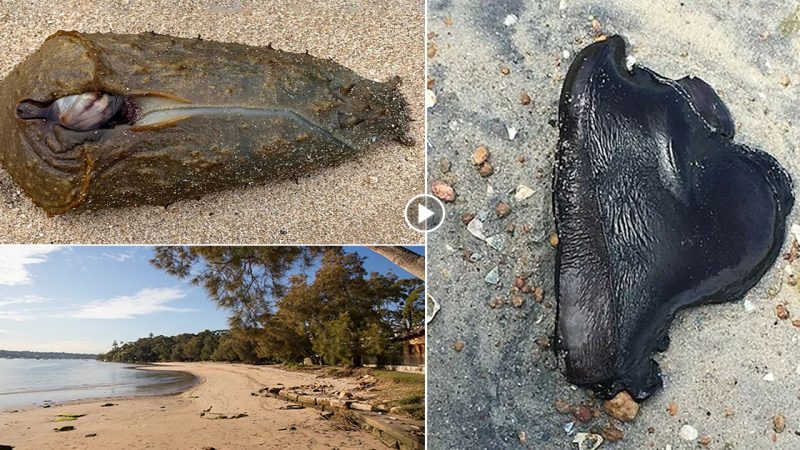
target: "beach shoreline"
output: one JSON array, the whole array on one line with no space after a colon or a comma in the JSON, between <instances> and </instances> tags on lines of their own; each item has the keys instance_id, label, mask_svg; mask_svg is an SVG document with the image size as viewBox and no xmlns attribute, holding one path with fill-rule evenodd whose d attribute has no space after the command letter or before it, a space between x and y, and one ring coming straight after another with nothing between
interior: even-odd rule
<instances>
[{"instance_id":1,"label":"beach shoreline","mask_svg":"<svg viewBox=\"0 0 800 450\"><path fill-rule=\"evenodd\" d=\"M385 447L377 438L361 430L347 431L324 419L312 409L286 409L285 401L250 395L263 386L281 384L289 386L316 383L332 384L346 390L354 387L353 379L319 378L315 375L282 370L276 367L221 363L161 363L139 369L187 372L196 378L197 383L179 393L148 396L116 397L70 401L47 408L38 407L0 412L0 444L14 446L16 450L44 448L132 448L148 442L150 448L287 448L295 445L304 448L380 448ZM54 421L61 414L86 414L76 420L63 422ZM61 426L74 426L74 430L59 432L54 430ZM212 419L221 415L229 417L243 416L233 419ZM113 402L111 407L100 405Z\"/></svg>"},{"instance_id":2,"label":"beach shoreline","mask_svg":"<svg viewBox=\"0 0 800 450\"><path fill-rule=\"evenodd\" d=\"M19 412L42 408L47 404L54 406L64 406L101 401L124 400L147 397L161 397L178 395L195 386L205 382L205 378L187 371L175 370L158 370L160 371L178 374L185 377L185 379L141 385L137 387L144 391L152 391L138 394L104 395L94 395L63 401L49 401L4 405L0 406L0 414L7 412ZM148 371L159 364L147 363L134 363L130 364L126 363L124 369ZM55 388L42 391L16 391L7 393L4 395L30 394L52 392L57 392L63 389L72 390L79 390L72 388ZM94 390L108 386L85 386L86 391Z\"/></svg>"}]
</instances>

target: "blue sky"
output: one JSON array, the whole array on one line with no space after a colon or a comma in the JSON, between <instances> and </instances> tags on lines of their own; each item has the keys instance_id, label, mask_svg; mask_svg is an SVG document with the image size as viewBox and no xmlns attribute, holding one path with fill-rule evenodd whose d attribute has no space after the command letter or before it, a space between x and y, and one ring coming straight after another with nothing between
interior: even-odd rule
<instances>
[{"instance_id":1,"label":"blue sky","mask_svg":"<svg viewBox=\"0 0 800 450\"><path fill-rule=\"evenodd\" d=\"M0 349L15 350L83 352L94 353L107 351L114 340L130 341L151 333L169 335L227 327L227 313L216 308L201 289L152 267L149 262L154 252L151 247L0 246ZM366 272L393 273L403 278L412 276L367 248L345 247L348 252L354 251L367 258L365 264ZM416 253L424 254L424 247L411 247Z\"/></svg>"}]
</instances>

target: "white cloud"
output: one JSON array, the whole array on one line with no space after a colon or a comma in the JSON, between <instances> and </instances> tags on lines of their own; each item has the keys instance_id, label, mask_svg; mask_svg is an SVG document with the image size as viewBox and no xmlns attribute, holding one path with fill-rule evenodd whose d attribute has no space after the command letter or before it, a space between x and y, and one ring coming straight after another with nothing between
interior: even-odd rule
<instances>
[{"instance_id":1,"label":"white cloud","mask_svg":"<svg viewBox=\"0 0 800 450\"><path fill-rule=\"evenodd\" d=\"M70 317L90 319L129 319L140 316L161 312L193 312L197 310L170 306L167 303L186 297L187 291L175 288L150 288L141 290L133 295L116 297L106 300L95 301L81 307L77 312L73 313Z\"/></svg>"},{"instance_id":2,"label":"white cloud","mask_svg":"<svg viewBox=\"0 0 800 450\"><path fill-rule=\"evenodd\" d=\"M0 285L5 285L12 286L26 284L31 284L31 280L28 266L45 262L48 254L62 249L56 246L38 246L8 245L6 246L0 246Z\"/></svg>"},{"instance_id":3,"label":"white cloud","mask_svg":"<svg viewBox=\"0 0 800 450\"><path fill-rule=\"evenodd\" d=\"M133 253L127 252L129 253L113 253L115 254L108 253L104 253L100 255L104 257L119 262L123 262L127 260L131 259L134 257Z\"/></svg>"},{"instance_id":4,"label":"white cloud","mask_svg":"<svg viewBox=\"0 0 800 450\"><path fill-rule=\"evenodd\" d=\"M0 311L0 320L22 321L35 319L34 316L25 312L5 311Z\"/></svg>"},{"instance_id":5,"label":"white cloud","mask_svg":"<svg viewBox=\"0 0 800 450\"><path fill-rule=\"evenodd\" d=\"M45 303L49 301L49 299L40 296L34 295L24 295L26 296L15 298L0 298L0 307L11 305L20 304L34 304Z\"/></svg>"}]
</instances>

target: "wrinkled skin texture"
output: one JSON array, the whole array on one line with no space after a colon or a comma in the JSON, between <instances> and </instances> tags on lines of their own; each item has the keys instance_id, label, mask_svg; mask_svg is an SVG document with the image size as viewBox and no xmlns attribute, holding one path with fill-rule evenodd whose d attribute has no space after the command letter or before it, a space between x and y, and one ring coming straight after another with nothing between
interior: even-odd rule
<instances>
[{"instance_id":1,"label":"wrinkled skin texture","mask_svg":"<svg viewBox=\"0 0 800 450\"><path fill-rule=\"evenodd\" d=\"M626 70L624 40L618 36L590 45L577 55L565 80L559 107L560 142L556 157L553 198L559 243L557 251L556 286L558 301L557 345L565 358L567 378L574 384L592 388L600 397L608 398L625 389L638 399L645 399L662 385L659 369L651 355L668 347L668 328L677 310L691 305L739 300L760 278L777 258L784 238L786 217L793 204L791 180L783 168L768 154L733 142L734 126L730 113L710 86L698 79L668 80L641 66Z\"/></svg>"},{"instance_id":2,"label":"wrinkled skin texture","mask_svg":"<svg viewBox=\"0 0 800 450\"><path fill-rule=\"evenodd\" d=\"M282 178L295 178L319 168L339 164L378 140L393 139L409 145L407 106L397 89L399 78L385 84L368 80L332 61L261 47L171 37L149 33L137 35L87 34L60 31L52 36L0 84L0 162L29 197L50 214L60 214L73 209L91 209L148 204L163 205L233 187ZM43 119L22 119L16 109L24 101L48 105L61 97L96 91L117 96L161 96L201 107L212 107L235 112L196 116L157 126L137 127L120 122L97 130L77 131ZM268 110L271 115L246 115L234 113L243 109Z\"/></svg>"}]
</instances>

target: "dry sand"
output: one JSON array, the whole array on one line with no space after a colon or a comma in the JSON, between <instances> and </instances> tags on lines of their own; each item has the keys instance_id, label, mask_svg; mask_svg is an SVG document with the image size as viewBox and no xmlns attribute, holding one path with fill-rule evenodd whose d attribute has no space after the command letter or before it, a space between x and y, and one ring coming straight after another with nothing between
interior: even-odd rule
<instances>
[{"instance_id":1,"label":"dry sand","mask_svg":"<svg viewBox=\"0 0 800 450\"><path fill-rule=\"evenodd\" d=\"M180 395L109 400L117 405L110 407L101 407L105 400L72 403L51 408L37 408L12 413L0 412L0 444L13 445L17 450L50 448L69 449L99 448L200 449L211 447L218 449L285 448L324 449L381 449L386 447L375 436L362 431L343 431L311 409L285 410L286 402L269 397L250 396L260 388L281 383L289 386L322 382L346 389L356 387L344 379L320 379L308 374L285 371L270 367L212 363L158 364L153 370L179 370L191 373L204 381ZM199 417L200 412L210 407L215 412L231 415L246 413L247 417L236 419L212 419ZM75 421L57 423L53 421L58 414L87 414ZM71 424L76 430L56 433L54 427ZM96 432L94 438L85 436Z\"/></svg>"},{"instance_id":2,"label":"dry sand","mask_svg":"<svg viewBox=\"0 0 800 450\"><path fill-rule=\"evenodd\" d=\"M210 195L196 201L181 201L169 207L127 208L49 218L20 191L6 172L0 169L0 241L20 243L277 243L361 243L406 244L423 242L422 235L414 232L404 223L403 210L408 199L424 190L424 132L423 105L424 61L424 1L416 0L393 2L372 2L365 0L226 0L177 0L158 2L130 0L101 1L75 0L54 3L42 0L3 0L0 4L0 78L40 46L46 37L60 29L87 32L139 33L145 31L262 46L272 43L276 49L299 52L307 50L316 57L331 58L370 79L386 80L397 74L403 79L402 91L411 105L413 148L396 143L381 143L351 162L293 182L280 182L261 187L243 188Z\"/></svg>"}]
</instances>

